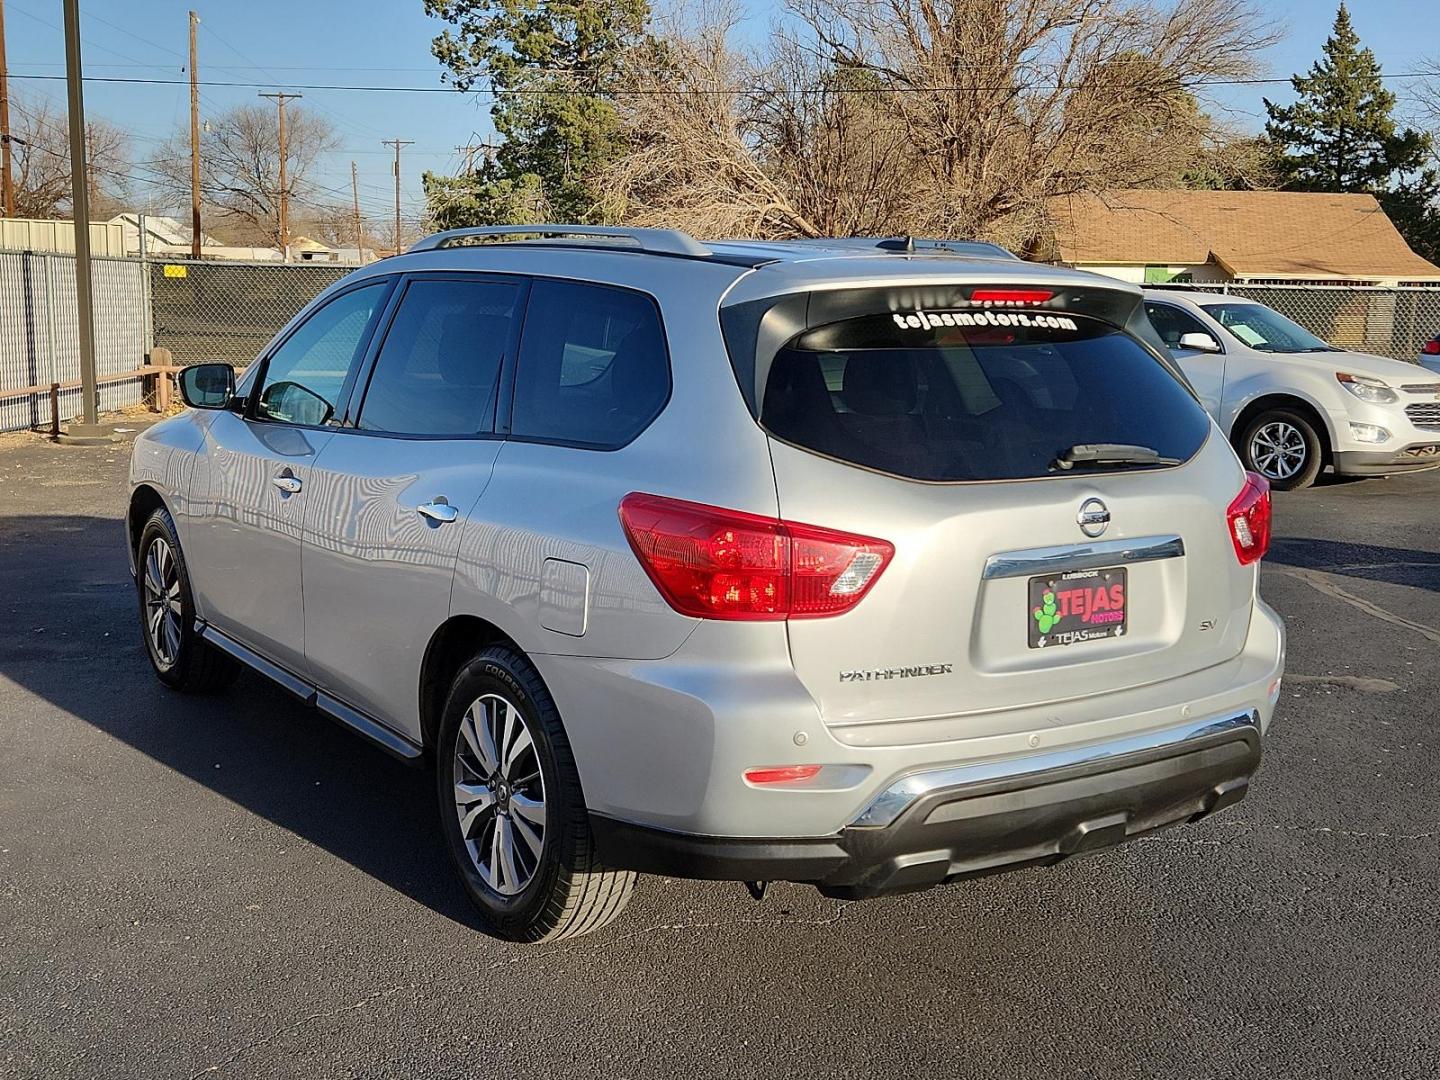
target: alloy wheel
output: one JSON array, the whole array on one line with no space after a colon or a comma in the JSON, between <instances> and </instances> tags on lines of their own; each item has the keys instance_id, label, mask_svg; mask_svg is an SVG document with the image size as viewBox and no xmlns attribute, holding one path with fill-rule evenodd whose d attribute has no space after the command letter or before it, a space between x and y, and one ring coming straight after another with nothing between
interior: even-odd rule
<instances>
[{"instance_id":1,"label":"alloy wheel","mask_svg":"<svg viewBox=\"0 0 1440 1080\"><path fill-rule=\"evenodd\" d=\"M501 695L487 694L473 701L459 724L454 750L454 798L463 841L474 867L486 885L503 896L516 896L532 881L540 866L546 823L545 788L533 735L519 707Z\"/></svg>"},{"instance_id":2,"label":"alloy wheel","mask_svg":"<svg viewBox=\"0 0 1440 1080\"><path fill-rule=\"evenodd\" d=\"M1257 470L1268 479L1282 481L1287 480L1299 473L1305 467L1308 451L1304 436L1298 428L1287 422L1278 420L1264 424L1255 431L1250 440L1249 455Z\"/></svg>"},{"instance_id":3,"label":"alloy wheel","mask_svg":"<svg viewBox=\"0 0 1440 1080\"><path fill-rule=\"evenodd\" d=\"M148 547L144 563L143 585L144 591L146 627L151 647L156 657L164 667L172 667L179 658L181 642L182 617L181 589L178 568L173 551L165 539L156 537Z\"/></svg>"}]
</instances>

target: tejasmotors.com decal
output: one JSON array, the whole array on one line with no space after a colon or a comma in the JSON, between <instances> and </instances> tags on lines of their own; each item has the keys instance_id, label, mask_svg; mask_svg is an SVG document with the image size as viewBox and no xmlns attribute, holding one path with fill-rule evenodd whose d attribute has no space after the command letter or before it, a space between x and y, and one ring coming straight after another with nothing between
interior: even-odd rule
<instances>
[{"instance_id":1,"label":"tejasmotors.com decal","mask_svg":"<svg viewBox=\"0 0 1440 1080\"><path fill-rule=\"evenodd\" d=\"M897 326L908 329L930 329L940 327L1016 327L1067 330L1077 330L1077 323L1069 317L1037 313L992 311L994 310L929 312L918 310L912 313L893 313L893 318Z\"/></svg>"}]
</instances>

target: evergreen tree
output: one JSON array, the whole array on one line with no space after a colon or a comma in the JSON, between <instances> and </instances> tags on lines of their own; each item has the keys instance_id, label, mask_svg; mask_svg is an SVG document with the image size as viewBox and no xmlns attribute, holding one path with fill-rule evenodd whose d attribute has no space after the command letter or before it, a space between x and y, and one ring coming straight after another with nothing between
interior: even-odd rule
<instances>
[{"instance_id":1,"label":"evergreen tree","mask_svg":"<svg viewBox=\"0 0 1440 1080\"><path fill-rule=\"evenodd\" d=\"M624 150L624 136L608 87L614 83L630 50L644 39L649 16L648 0L424 0L425 12L454 25L435 38L432 50L461 90L483 82L496 94L491 117L503 141L496 154L471 175L448 178L426 174L425 186L433 217L443 224L533 223L543 215L557 221L589 223L602 218L602 193L594 189L595 176Z\"/></svg>"},{"instance_id":2,"label":"evergreen tree","mask_svg":"<svg viewBox=\"0 0 1440 1080\"><path fill-rule=\"evenodd\" d=\"M1342 1L1321 58L1304 74L1290 79L1298 100L1284 107L1265 100L1268 117L1265 133L1277 150L1276 165L1284 187L1291 190L1370 193L1376 195L1414 250L1432 259L1440 255L1440 212L1435 205L1440 179L1425 165L1433 143L1431 135L1400 127L1393 116L1397 96L1385 88L1379 63L1370 49L1362 48L1346 7Z\"/></svg>"},{"instance_id":3,"label":"evergreen tree","mask_svg":"<svg viewBox=\"0 0 1440 1080\"><path fill-rule=\"evenodd\" d=\"M1408 128L1400 132L1393 115L1397 95L1384 87L1380 66L1369 48L1362 48L1345 5L1340 4L1331 35L1323 47L1324 57L1311 66L1309 74L1292 76L1291 82L1298 99L1293 105L1281 106L1266 100L1268 137L1282 149L1280 164L1290 189L1336 192L1377 192L1387 188L1395 174L1418 171L1429 147L1429 137Z\"/></svg>"}]
</instances>

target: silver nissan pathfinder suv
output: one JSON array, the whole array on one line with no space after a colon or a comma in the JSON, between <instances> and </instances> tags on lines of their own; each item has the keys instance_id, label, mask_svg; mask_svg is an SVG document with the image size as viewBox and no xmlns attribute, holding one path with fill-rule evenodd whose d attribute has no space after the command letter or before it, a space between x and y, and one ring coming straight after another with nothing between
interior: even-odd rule
<instances>
[{"instance_id":1,"label":"silver nissan pathfinder suv","mask_svg":"<svg viewBox=\"0 0 1440 1080\"><path fill-rule=\"evenodd\" d=\"M720 880L809 882L831 897L864 898L1067 857L1218 811L1244 797L1281 684L1284 628L1256 593L1257 565L1270 539L1270 496L1263 478L1247 474L1147 322L1139 289L1114 280L1023 262L990 245L861 240L699 243L682 233L605 227L527 226L446 232L346 277L309 304L239 378L228 364L194 365L180 380L190 411L152 427L134 443L128 528L144 639L159 679L180 691L217 689L247 665L400 758L433 770L442 828L460 880L494 934L529 942L592 932L622 911L638 872Z\"/></svg>"}]
</instances>

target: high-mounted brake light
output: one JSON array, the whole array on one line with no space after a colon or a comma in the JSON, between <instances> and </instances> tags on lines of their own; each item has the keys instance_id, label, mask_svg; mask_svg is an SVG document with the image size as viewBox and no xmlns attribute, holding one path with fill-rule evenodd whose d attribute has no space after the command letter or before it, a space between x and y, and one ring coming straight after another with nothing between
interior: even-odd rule
<instances>
[{"instance_id":1,"label":"high-mounted brake light","mask_svg":"<svg viewBox=\"0 0 1440 1080\"><path fill-rule=\"evenodd\" d=\"M1054 290L1014 288L1009 289L997 288L980 288L972 291L969 297L972 303L989 303L1009 305L1043 304L1054 297Z\"/></svg>"},{"instance_id":2,"label":"high-mounted brake light","mask_svg":"<svg viewBox=\"0 0 1440 1080\"><path fill-rule=\"evenodd\" d=\"M882 540L649 494L631 493L622 500L619 513L627 538L650 578L670 606L683 614L710 619L770 620L836 615L852 609L876 581L894 553L893 545Z\"/></svg>"},{"instance_id":3,"label":"high-mounted brake light","mask_svg":"<svg viewBox=\"0 0 1440 1080\"><path fill-rule=\"evenodd\" d=\"M1269 483L1262 475L1247 471L1245 485L1227 509L1226 515L1228 531L1238 560L1244 566L1263 558L1268 549L1271 535L1272 509Z\"/></svg>"}]
</instances>

